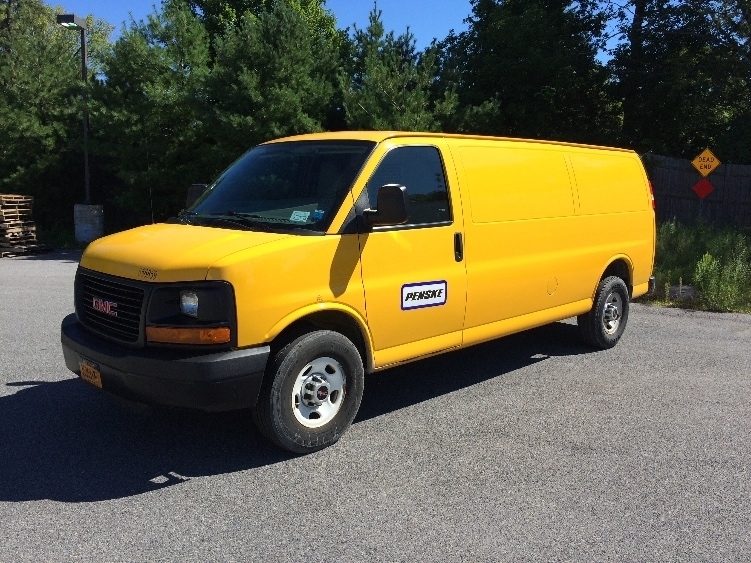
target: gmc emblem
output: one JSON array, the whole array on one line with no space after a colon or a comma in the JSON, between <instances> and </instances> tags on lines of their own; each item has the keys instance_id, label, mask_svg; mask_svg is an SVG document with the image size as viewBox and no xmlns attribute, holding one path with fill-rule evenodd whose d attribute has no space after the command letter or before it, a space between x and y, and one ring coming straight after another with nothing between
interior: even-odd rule
<instances>
[{"instance_id":1,"label":"gmc emblem","mask_svg":"<svg viewBox=\"0 0 751 563\"><path fill-rule=\"evenodd\" d=\"M95 310L113 317L117 317L117 302L107 301L102 299L98 297L93 297L92 301L92 305Z\"/></svg>"}]
</instances>

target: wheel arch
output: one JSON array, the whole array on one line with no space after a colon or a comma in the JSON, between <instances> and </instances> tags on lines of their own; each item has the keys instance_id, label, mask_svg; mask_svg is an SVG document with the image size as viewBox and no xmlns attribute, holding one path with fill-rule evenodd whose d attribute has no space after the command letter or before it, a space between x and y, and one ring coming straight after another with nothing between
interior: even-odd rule
<instances>
[{"instance_id":1,"label":"wheel arch","mask_svg":"<svg viewBox=\"0 0 751 563\"><path fill-rule=\"evenodd\" d=\"M603 272L598 281L598 286L600 281L610 276L617 276L625 282L629 292L629 298L633 293L633 265L629 257L625 255L617 255L612 258L603 269ZM593 297L597 290L597 285L594 289Z\"/></svg>"},{"instance_id":2,"label":"wheel arch","mask_svg":"<svg viewBox=\"0 0 751 563\"><path fill-rule=\"evenodd\" d=\"M312 330L331 330L339 333L348 338L355 346L361 354L366 374L373 371L372 340L366 324L359 314L347 306L337 304L323 308L319 305L304 308L289 315L274 326L267 336L272 348L272 356L287 343L301 335Z\"/></svg>"}]
</instances>

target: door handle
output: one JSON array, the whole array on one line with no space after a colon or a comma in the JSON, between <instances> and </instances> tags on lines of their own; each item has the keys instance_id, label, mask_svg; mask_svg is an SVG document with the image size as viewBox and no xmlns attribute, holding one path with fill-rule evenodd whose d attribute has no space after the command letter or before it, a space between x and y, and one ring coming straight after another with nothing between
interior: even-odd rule
<instances>
[{"instance_id":1,"label":"door handle","mask_svg":"<svg viewBox=\"0 0 751 563\"><path fill-rule=\"evenodd\" d=\"M463 241L461 233L455 233L454 238L454 246L455 258L456 262L461 262L463 259Z\"/></svg>"}]
</instances>

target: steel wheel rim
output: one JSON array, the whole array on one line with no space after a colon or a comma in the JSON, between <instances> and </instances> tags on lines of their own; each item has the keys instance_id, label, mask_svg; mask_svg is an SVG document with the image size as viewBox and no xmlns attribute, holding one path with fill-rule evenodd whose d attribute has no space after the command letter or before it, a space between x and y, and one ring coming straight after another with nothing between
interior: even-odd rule
<instances>
[{"instance_id":1,"label":"steel wheel rim","mask_svg":"<svg viewBox=\"0 0 751 563\"><path fill-rule=\"evenodd\" d=\"M292 409L297 422L308 428L317 428L323 426L332 420L340 410L343 403L345 392L344 387L346 379L344 370L340 363L331 357L321 357L313 360L305 365L296 377L292 390Z\"/></svg>"},{"instance_id":2,"label":"steel wheel rim","mask_svg":"<svg viewBox=\"0 0 751 563\"><path fill-rule=\"evenodd\" d=\"M611 335L615 334L619 327L623 313L623 300L618 292L611 292L607 297L604 305L602 319L603 329L606 334Z\"/></svg>"}]
</instances>

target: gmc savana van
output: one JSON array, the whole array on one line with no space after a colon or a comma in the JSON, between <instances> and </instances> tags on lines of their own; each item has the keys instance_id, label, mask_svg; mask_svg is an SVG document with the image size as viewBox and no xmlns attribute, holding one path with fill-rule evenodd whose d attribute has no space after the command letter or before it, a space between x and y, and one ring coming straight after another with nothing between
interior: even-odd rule
<instances>
[{"instance_id":1,"label":"gmc savana van","mask_svg":"<svg viewBox=\"0 0 751 563\"><path fill-rule=\"evenodd\" d=\"M136 401L209 410L251 409L260 431L279 447L304 454L334 443L353 422L363 394L364 374L574 316L587 343L601 350L616 345L626 327L630 300L647 292L655 250L655 219L651 189L637 154L626 150L550 142L452 135L393 132L340 132L291 137L256 146L234 163L177 219L104 237L88 245L75 277L75 313L62 320L61 335L66 366L84 380L112 394Z\"/></svg>"}]
</instances>

